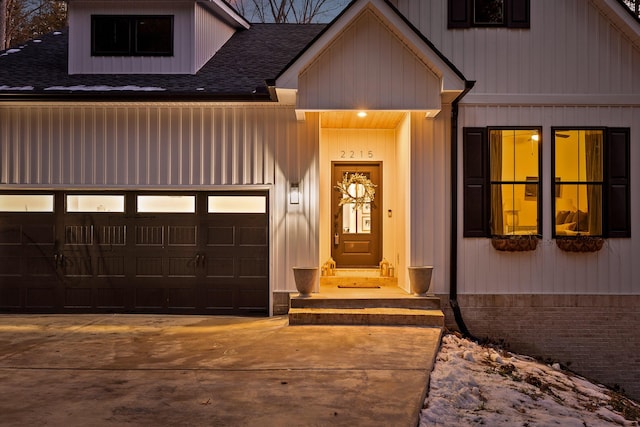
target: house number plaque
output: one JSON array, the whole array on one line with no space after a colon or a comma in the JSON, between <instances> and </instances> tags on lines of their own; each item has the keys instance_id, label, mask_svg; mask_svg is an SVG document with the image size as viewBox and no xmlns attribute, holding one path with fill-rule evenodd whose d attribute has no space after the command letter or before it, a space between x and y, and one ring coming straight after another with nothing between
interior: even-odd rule
<instances>
[{"instance_id":1,"label":"house number plaque","mask_svg":"<svg viewBox=\"0 0 640 427\"><path fill-rule=\"evenodd\" d=\"M344 159L349 158L347 159L366 158L373 158L374 154L372 150L365 151L363 150L341 150L340 153L340 158Z\"/></svg>"}]
</instances>

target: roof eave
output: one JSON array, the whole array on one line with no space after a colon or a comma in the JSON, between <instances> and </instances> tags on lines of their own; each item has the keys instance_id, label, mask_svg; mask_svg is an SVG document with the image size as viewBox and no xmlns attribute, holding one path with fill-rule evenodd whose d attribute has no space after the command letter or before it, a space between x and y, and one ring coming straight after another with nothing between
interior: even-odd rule
<instances>
[{"instance_id":1,"label":"roof eave","mask_svg":"<svg viewBox=\"0 0 640 427\"><path fill-rule=\"evenodd\" d=\"M251 93L237 93L229 92L207 93L186 93L164 92L160 93L156 92L152 93L129 92L125 93L121 92L104 92L94 91L90 92L24 93L0 93L0 103L5 102L13 102L17 101L26 102L53 102L57 101L64 102L76 101L83 102L133 102L137 101L144 102L276 102L270 90L262 90Z\"/></svg>"}]
</instances>

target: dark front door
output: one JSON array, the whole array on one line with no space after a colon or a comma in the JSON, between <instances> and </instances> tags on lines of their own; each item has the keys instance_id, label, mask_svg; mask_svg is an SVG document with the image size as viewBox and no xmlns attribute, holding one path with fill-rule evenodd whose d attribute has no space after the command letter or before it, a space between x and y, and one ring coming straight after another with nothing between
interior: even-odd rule
<instances>
[{"instance_id":1,"label":"dark front door","mask_svg":"<svg viewBox=\"0 0 640 427\"><path fill-rule=\"evenodd\" d=\"M382 175L380 163L336 163L332 165L332 220L333 225L332 248L332 256L339 268L360 267L377 267L381 259L381 242L382 230L381 221L382 199Z\"/></svg>"}]
</instances>

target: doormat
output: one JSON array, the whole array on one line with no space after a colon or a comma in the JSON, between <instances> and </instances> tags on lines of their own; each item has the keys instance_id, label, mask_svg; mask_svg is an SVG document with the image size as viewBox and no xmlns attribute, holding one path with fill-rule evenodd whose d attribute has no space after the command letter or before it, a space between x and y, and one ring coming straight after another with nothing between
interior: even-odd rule
<instances>
[{"instance_id":1,"label":"doormat","mask_svg":"<svg viewBox=\"0 0 640 427\"><path fill-rule=\"evenodd\" d=\"M380 286L373 284L361 284L356 283L352 284L346 284L338 285L338 288L362 288L375 289L380 288Z\"/></svg>"}]
</instances>

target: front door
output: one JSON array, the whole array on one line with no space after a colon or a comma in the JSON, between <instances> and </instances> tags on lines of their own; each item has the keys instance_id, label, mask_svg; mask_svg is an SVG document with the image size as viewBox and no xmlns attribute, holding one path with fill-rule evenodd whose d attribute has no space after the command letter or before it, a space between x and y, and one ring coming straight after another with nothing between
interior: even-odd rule
<instances>
[{"instance_id":1,"label":"front door","mask_svg":"<svg viewBox=\"0 0 640 427\"><path fill-rule=\"evenodd\" d=\"M332 167L332 222L333 226L332 247L332 256L339 268L364 267L377 267L381 259L381 244L382 228L381 224L382 194L381 164L369 162L365 163L345 163L333 162Z\"/></svg>"}]
</instances>

